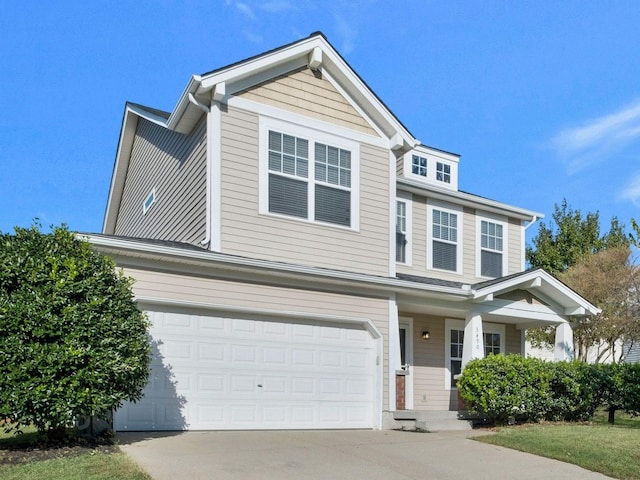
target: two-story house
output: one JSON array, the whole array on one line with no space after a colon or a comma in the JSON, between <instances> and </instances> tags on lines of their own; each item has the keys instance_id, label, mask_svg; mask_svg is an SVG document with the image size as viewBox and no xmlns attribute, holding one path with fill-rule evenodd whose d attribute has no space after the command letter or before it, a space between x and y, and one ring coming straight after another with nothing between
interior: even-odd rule
<instances>
[{"instance_id":1,"label":"two-story house","mask_svg":"<svg viewBox=\"0 0 640 480\"><path fill-rule=\"evenodd\" d=\"M572 341L567 316L593 315L598 309L543 271L524 271L525 228L541 214L458 190L459 156L421 144L405 127L319 32L302 40L191 78L171 113L130 103L125 108L102 234L87 236L96 249L113 257L126 274L134 278L136 300L152 320L153 376L143 399L114 413L116 430L378 428L397 409L445 411L457 410L456 377L468 360L492 353L522 353L525 328L550 324L557 328L556 358L570 357Z\"/></svg>"}]
</instances>

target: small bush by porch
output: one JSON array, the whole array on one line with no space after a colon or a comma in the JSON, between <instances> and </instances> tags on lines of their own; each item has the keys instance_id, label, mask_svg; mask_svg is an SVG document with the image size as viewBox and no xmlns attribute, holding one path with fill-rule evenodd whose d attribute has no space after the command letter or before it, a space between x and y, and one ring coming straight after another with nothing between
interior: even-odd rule
<instances>
[{"instance_id":1,"label":"small bush by porch","mask_svg":"<svg viewBox=\"0 0 640 480\"><path fill-rule=\"evenodd\" d=\"M604 407L610 412L609 419L613 423L615 411L620 410L633 415L640 415L640 364L619 364L601 365L578 362L549 362L533 358L527 358L517 355L491 355L487 358L471 360L466 366L457 384L460 395L471 412L480 414L493 424L503 424L517 422L537 422L543 420L555 421L562 420L570 421L591 419L598 408Z\"/></svg>"}]
</instances>

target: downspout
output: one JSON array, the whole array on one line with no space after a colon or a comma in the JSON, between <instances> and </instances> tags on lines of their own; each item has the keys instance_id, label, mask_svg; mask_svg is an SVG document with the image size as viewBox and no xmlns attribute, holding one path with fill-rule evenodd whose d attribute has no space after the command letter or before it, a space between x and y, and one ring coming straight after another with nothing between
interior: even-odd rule
<instances>
[{"instance_id":1,"label":"downspout","mask_svg":"<svg viewBox=\"0 0 640 480\"><path fill-rule=\"evenodd\" d=\"M199 102L190 91L188 98L191 103L206 114L206 134L207 138L206 161L206 234L205 239L200 242L202 246L209 247L211 240L211 181L210 183L211 161L210 147L211 141L211 130L210 109L205 105Z\"/></svg>"}]
</instances>

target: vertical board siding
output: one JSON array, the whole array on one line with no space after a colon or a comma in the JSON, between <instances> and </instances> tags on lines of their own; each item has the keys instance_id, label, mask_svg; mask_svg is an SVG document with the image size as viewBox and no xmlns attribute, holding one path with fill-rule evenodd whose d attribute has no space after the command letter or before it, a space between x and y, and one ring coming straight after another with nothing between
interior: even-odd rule
<instances>
[{"instance_id":1,"label":"vertical board siding","mask_svg":"<svg viewBox=\"0 0 640 480\"><path fill-rule=\"evenodd\" d=\"M269 310L275 312L338 316L370 320L383 336L384 350L383 354L384 376L383 382L384 388L383 396L384 408L388 408L388 333L388 300L377 298L306 290L237 282L133 268L125 268L125 275L135 278L133 290L136 297L148 297L241 308Z\"/></svg>"},{"instance_id":2,"label":"vertical board siding","mask_svg":"<svg viewBox=\"0 0 640 480\"><path fill-rule=\"evenodd\" d=\"M206 235L206 124L204 118L190 135L179 134L141 118L138 123L123 193L122 200L115 227L115 235L179 241L197 245ZM147 213L143 215L143 203L154 187L156 200Z\"/></svg>"},{"instance_id":3,"label":"vertical board siding","mask_svg":"<svg viewBox=\"0 0 640 480\"><path fill-rule=\"evenodd\" d=\"M330 82L322 78L320 74L315 74L307 67L268 81L239 93L235 95L240 97L280 108L324 121L330 121L339 125L373 135L377 135L365 119L356 110L335 88Z\"/></svg>"},{"instance_id":4,"label":"vertical board siding","mask_svg":"<svg viewBox=\"0 0 640 480\"><path fill-rule=\"evenodd\" d=\"M278 261L382 275L386 275L388 271L388 236L388 197L389 193L387 176L379 172L388 172L388 152L383 149L364 144L360 144L360 230L356 231L311 223L294 219L259 214L259 162L258 115L240 109L230 108L222 117L222 228L222 251L226 253Z\"/></svg>"}]
</instances>

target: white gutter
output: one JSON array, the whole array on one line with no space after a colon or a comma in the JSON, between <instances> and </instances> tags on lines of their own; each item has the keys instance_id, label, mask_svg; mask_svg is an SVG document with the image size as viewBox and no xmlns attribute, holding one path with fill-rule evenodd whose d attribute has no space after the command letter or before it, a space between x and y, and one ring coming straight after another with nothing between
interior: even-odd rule
<instances>
[{"instance_id":1,"label":"white gutter","mask_svg":"<svg viewBox=\"0 0 640 480\"><path fill-rule=\"evenodd\" d=\"M525 232L527 230L538 221L541 217L534 215L534 216L530 221L524 228Z\"/></svg>"},{"instance_id":2,"label":"white gutter","mask_svg":"<svg viewBox=\"0 0 640 480\"><path fill-rule=\"evenodd\" d=\"M455 190L445 189L430 185L426 185L420 182L399 177L397 182L401 189L419 195L450 202L453 196L456 204L473 208L479 208L486 211L502 215L506 215L523 220L531 221L535 218L542 218L544 214L516 207L486 198Z\"/></svg>"}]
</instances>

